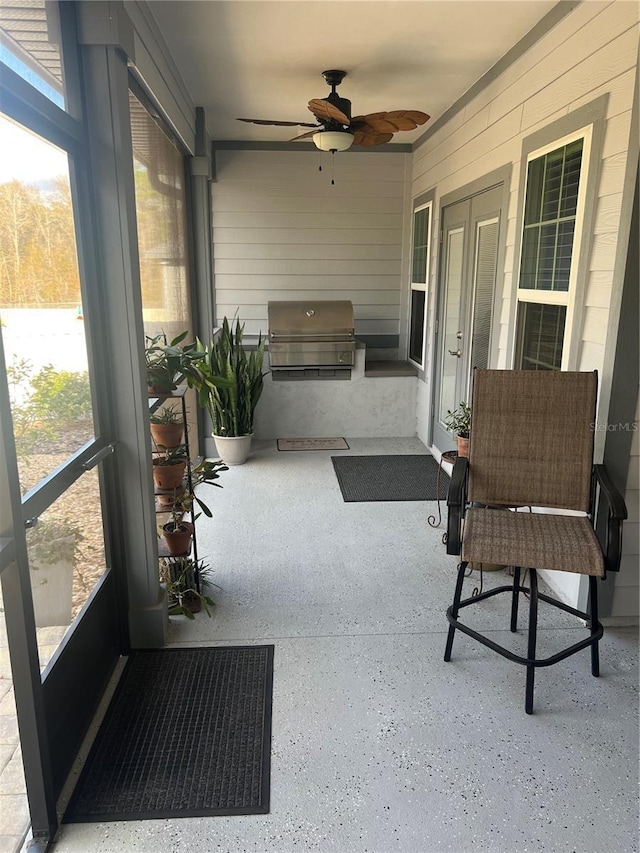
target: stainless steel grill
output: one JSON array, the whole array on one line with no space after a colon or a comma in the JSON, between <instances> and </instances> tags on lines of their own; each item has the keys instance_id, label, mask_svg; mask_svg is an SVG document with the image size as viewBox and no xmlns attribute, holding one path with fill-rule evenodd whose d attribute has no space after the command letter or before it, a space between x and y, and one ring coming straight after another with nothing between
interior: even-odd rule
<instances>
[{"instance_id":1,"label":"stainless steel grill","mask_svg":"<svg viewBox=\"0 0 640 853\"><path fill-rule=\"evenodd\" d=\"M355 350L353 307L351 301L268 301L268 310L270 366L273 372L284 371L289 372L304 371L307 376L312 375L314 370L319 376L330 376L337 371L346 371L353 366Z\"/></svg>"}]
</instances>

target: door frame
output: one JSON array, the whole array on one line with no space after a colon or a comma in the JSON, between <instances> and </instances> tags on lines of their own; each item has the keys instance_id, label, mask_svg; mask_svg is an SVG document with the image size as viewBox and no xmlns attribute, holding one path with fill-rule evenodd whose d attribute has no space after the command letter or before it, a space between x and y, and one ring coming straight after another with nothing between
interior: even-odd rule
<instances>
[{"instance_id":1,"label":"door frame","mask_svg":"<svg viewBox=\"0 0 640 853\"><path fill-rule=\"evenodd\" d=\"M437 288L434 303L434 321L431 325L432 329L431 349L432 359L430 374L431 378L431 389L429 431L429 439L432 445L434 441L434 422L436 406L436 393L438 388L439 338L441 330L437 329L437 322L439 318L444 284L443 217L445 208L472 198L494 188L502 186L501 212L498 235L495 294L492 316L492 326L489 361L491 367L497 367L499 357L500 323L507 276L509 272L506 268L506 241L509 216L509 205L511 190L512 164L506 164L442 196L439 200L437 225L439 233L438 247ZM453 449L454 443L452 438L451 448L445 447L435 449L442 451Z\"/></svg>"}]
</instances>

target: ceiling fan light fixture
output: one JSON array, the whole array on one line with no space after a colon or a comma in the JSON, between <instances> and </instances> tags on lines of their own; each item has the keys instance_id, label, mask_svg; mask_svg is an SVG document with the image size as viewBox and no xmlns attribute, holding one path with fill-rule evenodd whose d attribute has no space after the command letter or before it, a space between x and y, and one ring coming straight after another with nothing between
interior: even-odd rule
<instances>
[{"instance_id":1,"label":"ceiling fan light fixture","mask_svg":"<svg viewBox=\"0 0 640 853\"><path fill-rule=\"evenodd\" d=\"M353 143L354 138L352 133L344 131L320 131L312 136L313 141L317 148L323 151L345 151L349 149Z\"/></svg>"}]
</instances>

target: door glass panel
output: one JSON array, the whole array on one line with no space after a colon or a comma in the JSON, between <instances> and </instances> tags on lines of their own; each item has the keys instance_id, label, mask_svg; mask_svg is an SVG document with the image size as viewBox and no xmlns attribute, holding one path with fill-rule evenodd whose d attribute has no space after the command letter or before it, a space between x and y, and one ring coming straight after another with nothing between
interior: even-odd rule
<instances>
[{"instance_id":1,"label":"door glass panel","mask_svg":"<svg viewBox=\"0 0 640 853\"><path fill-rule=\"evenodd\" d=\"M98 467L84 474L56 501L40 516L35 527L26 531L31 583L41 667L50 659L74 619L78 614L105 568L105 555Z\"/></svg>"},{"instance_id":2,"label":"door glass panel","mask_svg":"<svg viewBox=\"0 0 640 853\"><path fill-rule=\"evenodd\" d=\"M60 23L58 13L58 4L49 0L27 0L27 2L18 2L0 4L0 61L61 108L65 108L65 95L60 45Z\"/></svg>"},{"instance_id":3,"label":"door glass panel","mask_svg":"<svg viewBox=\"0 0 640 853\"><path fill-rule=\"evenodd\" d=\"M474 286L474 298L471 345L471 372L475 368L486 369L489 365L489 353L491 333L491 324L493 308L493 298L496 274L498 231L498 219L491 222L478 223L477 228Z\"/></svg>"},{"instance_id":4,"label":"door glass panel","mask_svg":"<svg viewBox=\"0 0 640 853\"><path fill-rule=\"evenodd\" d=\"M449 352L457 352L461 347L462 342L458 336L461 326L460 311L463 264L464 228L448 231L445 244L447 249L444 286L445 290L442 336L442 369L439 408L439 419L441 423L449 410L453 410L460 401L456 399L456 384L459 358Z\"/></svg>"},{"instance_id":5,"label":"door glass panel","mask_svg":"<svg viewBox=\"0 0 640 853\"><path fill-rule=\"evenodd\" d=\"M4 157L0 171L0 324L6 357L21 488L23 494L94 436L85 331L82 312L68 162L65 152L0 115L0 132L9 145L10 156Z\"/></svg>"}]
</instances>

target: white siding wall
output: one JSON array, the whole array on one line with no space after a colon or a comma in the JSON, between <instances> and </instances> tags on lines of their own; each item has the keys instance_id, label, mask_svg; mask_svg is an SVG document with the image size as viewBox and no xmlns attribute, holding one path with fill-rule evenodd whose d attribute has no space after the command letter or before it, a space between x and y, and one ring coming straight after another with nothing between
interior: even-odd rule
<instances>
[{"instance_id":1,"label":"white siding wall","mask_svg":"<svg viewBox=\"0 0 640 853\"><path fill-rule=\"evenodd\" d=\"M248 333L267 330L267 301L282 299L348 299L353 301L357 334L399 334L403 224L406 161L411 155L401 153L347 152L335 156L335 186L331 185L331 156L322 155L323 171L319 173L320 152L220 150L216 152L216 180L212 186L213 240L216 305L216 322L238 311Z\"/></svg>"},{"instance_id":2,"label":"white siding wall","mask_svg":"<svg viewBox=\"0 0 640 853\"><path fill-rule=\"evenodd\" d=\"M432 364L439 223L439 201L443 196L510 162L513 168L508 215L505 265L499 280L501 305L498 359L493 367L512 367L508 360L514 332L516 220L523 139L604 94L609 94L588 278L584 283L584 309L574 320L581 330L576 361L580 370L596 369L603 373L611 344L606 334L617 327L616 318L609 317L611 306L618 306L624 270L617 258L621 209L630 207L628 169L637 162L637 147L631 127L638 55L638 4L618 1L613 3L583 2L414 152L412 197L435 188L433 263L430 277L428 355ZM418 404L426 407L417 417L419 438L428 442L431 369L425 371L426 391L418 394ZM634 574L631 564L636 560L635 581L637 586L637 543L632 555L629 551L624 577L626 583ZM566 577L566 594L573 599L575 591L573 579ZM637 490L629 498L637 513ZM637 595L632 608L638 613Z\"/></svg>"},{"instance_id":3,"label":"white siding wall","mask_svg":"<svg viewBox=\"0 0 640 853\"><path fill-rule=\"evenodd\" d=\"M614 278L614 266L630 136L638 47L638 5L632 2L582 3L428 140L414 153L412 197L436 188L433 255L429 307L429 324L434 320L439 222L439 198L505 164L512 163L512 178L508 216L506 254L500 298L502 302L500 329L496 331L499 341L499 357L495 367L510 367L506 357L514 330L510 324L514 295L514 276L517 208L523 138L607 92L609 96L589 279L585 284L584 317L575 319L583 328L578 360L579 369L603 369L605 343ZM417 419L423 425L430 423L427 413ZM428 339L432 344L434 331L430 325ZM419 434L426 441L427 431Z\"/></svg>"}]
</instances>

